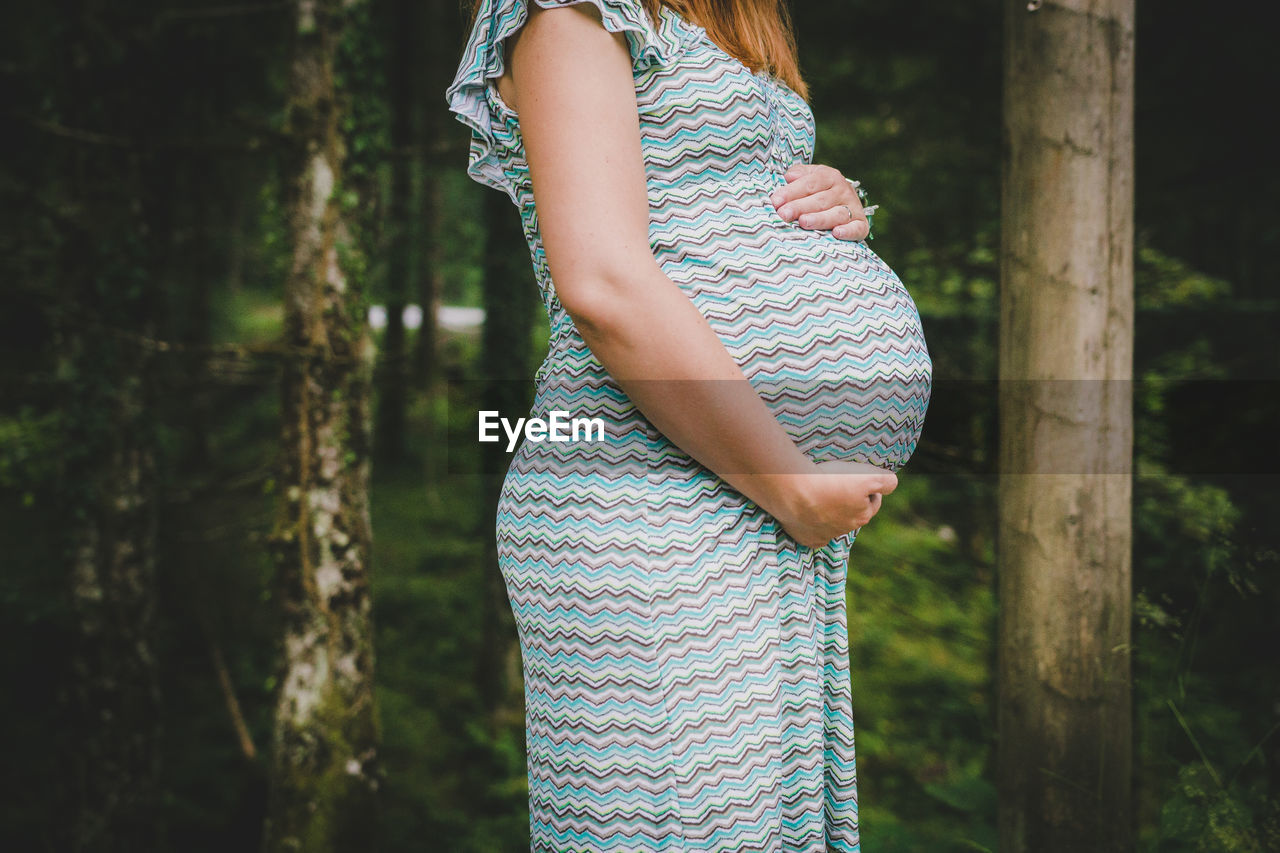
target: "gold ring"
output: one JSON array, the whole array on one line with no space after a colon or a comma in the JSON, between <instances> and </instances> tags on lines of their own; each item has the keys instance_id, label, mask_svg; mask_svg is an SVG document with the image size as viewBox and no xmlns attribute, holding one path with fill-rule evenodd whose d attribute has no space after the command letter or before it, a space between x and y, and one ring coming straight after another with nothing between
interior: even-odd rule
<instances>
[{"instance_id":1,"label":"gold ring","mask_svg":"<svg viewBox=\"0 0 1280 853\"><path fill-rule=\"evenodd\" d=\"M855 217L854 213L849 206L842 204L838 206L842 206L849 214L849 222L854 221Z\"/></svg>"}]
</instances>

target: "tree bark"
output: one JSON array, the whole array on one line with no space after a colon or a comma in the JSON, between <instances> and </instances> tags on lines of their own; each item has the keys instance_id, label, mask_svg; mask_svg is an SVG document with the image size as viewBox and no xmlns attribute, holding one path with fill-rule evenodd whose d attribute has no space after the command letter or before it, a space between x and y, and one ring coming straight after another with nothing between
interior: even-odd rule
<instances>
[{"instance_id":1,"label":"tree bark","mask_svg":"<svg viewBox=\"0 0 1280 853\"><path fill-rule=\"evenodd\" d=\"M413 45L417 31L414 21L415 0L395 0L391 16L390 84L391 142L392 153L388 211L390 239L387 244L386 325L379 360L380 373L377 430L375 445L379 461L394 465L403 459L405 450L405 430L409 378L404 314L408 294L414 291L411 277L414 272L411 256L413 226L411 210L413 160L412 139L414 92L412 71Z\"/></svg>"},{"instance_id":2,"label":"tree bark","mask_svg":"<svg viewBox=\"0 0 1280 853\"><path fill-rule=\"evenodd\" d=\"M70 217L60 223L52 300L74 304L98 324L55 313L54 340L58 398L67 429L57 469L59 511L65 520L68 598L71 609L68 683L60 691L59 744L47 744L51 754L67 756L65 801L53 806L65 818L51 823L48 837L75 853L147 852L168 849L162 791L163 715L157 635L158 446L155 365L152 353L135 340L155 337L164 252L154 249L171 239L166 192L148 193L170 174L137 150L110 156L78 145L51 149L55 167L65 181L43 187L64 209L84 211L83 218ZM90 17L83 4L68 3L59 12L69 28L57 66L54 96L63 116L79 127L102 96L74 58L91 55L85 23ZM127 112L112 119L127 124Z\"/></svg>"},{"instance_id":3,"label":"tree bark","mask_svg":"<svg viewBox=\"0 0 1280 853\"><path fill-rule=\"evenodd\" d=\"M439 373L439 348L438 317L444 285L443 254L441 247L440 226L444 205L443 191L438 166L429 163L422 168L420 226L422 248L418 256L418 301L422 308L422 319L413 356L413 379L415 386L430 393L434 391Z\"/></svg>"},{"instance_id":4,"label":"tree bark","mask_svg":"<svg viewBox=\"0 0 1280 853\"><path fill-rule=\"evenodd\" d=\"M285 343L293 355L285 360L282 391L283 453L279 515L271 538L284 617L284 659L273 735L270 792L264 842L267 853L279 851L367 851L374 828L375 793L379 787L378 736L373 687L374 654L369 585L371 532L368 506L371 352L362 281L352 276L342 256L354 251L340 204L345 151L340 131L343 106L335 86L334 63L347 3L342 0L296 0L297 21L286 117L293 148L285 177L289 192L287 207L294 259L285 286Z\"/></svg>"},{"instance_id":5,"label":"tree bark","mask_svg":"<svg viewBox=\"0 0 1280 853\"><path fill-rule=\"evenodd\" d=\"M423 315L413 356L413 380L417 388L433 393L439 371L437 321L444 282L440 228L444 203L441 181L442 164L450 160L438 154L443 142L446 113L442 96L452 77L456 40L460 35L456 20L448 15L443 0L426 0L422 13L423 39L428 48L426 59L420 66L422 91L440 96L441 100L422 111L416 149L430 156L419 156L420 174L419 251L415 256L418 299Z\"/></svg>"},{"instance_id":6,"label":"tree bark","mask_svg":"<svg viewBox=\"0 0 1280 853\"><path fill-rule=\"evenodd\" d=\"M1133 290L1133 124L1134 0L1058 0L1030 6L1026 0L1005 0L1003 231L1001 252L999 577L998 724L999 829L1002 853L1130 850L1131 763L1130 618Z\"/></svg>"},{"instance_id":7,"label":"tree bark","mask_svg":"<svg viewBox=\"0 0 1280 853\"><path fill-rule=\"evenodd\" d=\"M156 655L156 501L154 453L137 419L148 409L142 403L144 383L119 374L119 409L107 414L115 428L97 469L80 482L92 483L96 502L85 510L71 531L74 541L71 590L77 630L73 665L76 724L69 735L79 737L70 784L75 796L71 849L75 851L157 851L164 848L164 829L160 818L161 698ZM137 364L140 377L146 370Z\"/></svg>"}]
</instances>

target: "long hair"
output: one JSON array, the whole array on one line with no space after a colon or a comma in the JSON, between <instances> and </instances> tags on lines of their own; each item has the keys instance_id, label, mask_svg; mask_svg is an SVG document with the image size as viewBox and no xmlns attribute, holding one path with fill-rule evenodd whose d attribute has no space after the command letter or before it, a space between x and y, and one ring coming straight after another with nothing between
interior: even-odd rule
<instances>
[{"instance_id":1,"label":"long hair","mask_svg":"<svg viewBox=\"0 0 1280 853\"><path fill-rule=\"evenodd\" d=\"M803 98L808 99L808 88L800 72L794 32L785 0L639 0L655 26L663 6L671 8L687 20L703 27L711 40L753 72L767 71L780 79ZM472 25L481 0L470 0L470 18Z\"/></svg>"}]
</instances>

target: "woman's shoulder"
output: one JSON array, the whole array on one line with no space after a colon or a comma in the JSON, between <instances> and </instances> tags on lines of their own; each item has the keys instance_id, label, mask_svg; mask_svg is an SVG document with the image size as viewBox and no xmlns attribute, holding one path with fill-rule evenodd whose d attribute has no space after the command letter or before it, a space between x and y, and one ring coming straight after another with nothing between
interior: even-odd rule
<instances>
[{"instance_id":1,"label":"woman's shoulder","mask_svg":"<svg viewBox=\"0 0 1280 853\"><path fill-rule=\"evenodd\" d=\"M501 161L503 140L509 137L515 114L505 107L494 86L505 72L508 41L527 22L532 6L544 9L585 4L595 8L605 29L625 35L636 73L674 62L685 41L678 29L675 13L664 5L656 18L651 17L641 0L481 0L454 78L445 93L450 111L473 132L468 172L477 182L514 194Z\"/></svg>"},{"instance_id":2,"label":"woman's shoulder","mask_svg":"<svg viewBox=\"0 0 1280 853\"><path fill-rule=\"evenodd\" d=\"M637 69L669 61L680 43L669 34L671 11L663 6L657 17L651 17L640 0L481 0L453 81L446 93L451 107L474 86L501 75L506 63L507 42L527 22L531 8L589 7L597 13L605 30L626 35Z\"/></svg>"}]
</instances>

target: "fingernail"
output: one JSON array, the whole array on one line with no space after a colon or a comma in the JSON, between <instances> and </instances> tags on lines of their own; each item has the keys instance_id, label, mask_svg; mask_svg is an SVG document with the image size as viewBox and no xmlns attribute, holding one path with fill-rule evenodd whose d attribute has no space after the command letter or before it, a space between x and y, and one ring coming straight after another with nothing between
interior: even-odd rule
<instances>
[{"instance_id":1,"label":"fingernail","mask_svg":"<svg viewBox=\"0 0 1280 853\"><path fill-rule=\"evenodd\" d=\"M782 206L778 211L780 216L785 220L790 220L792 216L792 209L787 206Z\"/></svg>"}]
</instances>

